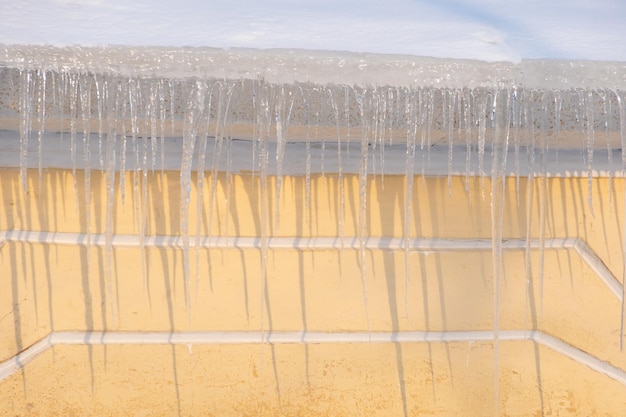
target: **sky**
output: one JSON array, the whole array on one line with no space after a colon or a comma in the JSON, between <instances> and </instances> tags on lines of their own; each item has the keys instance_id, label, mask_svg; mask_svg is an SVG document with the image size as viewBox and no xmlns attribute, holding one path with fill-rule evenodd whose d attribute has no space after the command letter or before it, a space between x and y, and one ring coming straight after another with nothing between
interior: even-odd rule
<instances>
[{"instance_id":1,"label":"sky","mask_svg":"<svg viewBox=\"0 0 626 417\"><path fill-rule=\"evenodd\" d=\"M518 62L522 59L541 58L626 61L626 0L507 0L387 0L383 1L361 0L229 0L60 0L17 0L0 2L0 43L5 44L68 46L125 45L139 46L281 48L401 54L447 58Z\"/></svg>"}]
</instances>

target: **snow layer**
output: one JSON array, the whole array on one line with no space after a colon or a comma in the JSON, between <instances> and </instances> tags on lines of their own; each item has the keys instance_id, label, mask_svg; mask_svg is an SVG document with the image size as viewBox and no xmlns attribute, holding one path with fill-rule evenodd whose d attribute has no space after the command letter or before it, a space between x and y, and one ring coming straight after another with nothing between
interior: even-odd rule
<instances>
[{"instance_id":1,"label":"snow layer","mask_svg":"<svg viewBox=\"0 0 626 417\"><path fill-rule=\"evenodd\" d=\"M226 2L215 0L17 0L0 2L0 43L66 46L128 45L214 47L289 48L399 54L493 61L517 61L527 58L584 59L593 60L626 61L626 2L619 0L557 0L549 2L538 0L412 0L302 0L298 1L278 0L233 0Z\"/></svg>"}]
</instances>

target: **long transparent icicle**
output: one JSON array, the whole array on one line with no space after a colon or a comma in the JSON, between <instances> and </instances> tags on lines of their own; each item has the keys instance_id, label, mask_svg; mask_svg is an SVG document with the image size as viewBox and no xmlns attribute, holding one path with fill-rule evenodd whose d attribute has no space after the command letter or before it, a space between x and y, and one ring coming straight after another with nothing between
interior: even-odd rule
<instances>
[{"instance_id":1,"label":"long transparent icicle","mask_svg":"<svg viewBox=\"0 0 626 417\"><path fill-rule=\"evenodd\" d=\"M22 89L20 110L22 114L20 130L20 173L22 189L25 194L27 190L27 170L28 146L31 133L32 116L31 112L32 102L31 104L32 78L31 70L27 69L21 71L21 83Z\"/></svg>"},{"instance_id":2,"label":"long transparent icicle","mask_svg":"<svg viewBox=\"0 0 626 417\"><path fill-rule=\"evenodd\" d=\"M39 191L41 191L42 174L43 156L43 138L45 129L46 109L46 86L47 72L44 70L38 70L39 87L38 94L39 121L38 144L38 163Z\"/></svg>"},{"instance_id":3,"label":"long transparent icicle","mask_svg":"<svg viewBox=\"0 0 626 417\"><path fill-rule=\"evenodd\" d=\"M215 120L215 126L213 155L211 173L212 183L209 201L210 206L209 211L208 227L209 239L212 234L213 216L216 203L215 198L217 190L219 167L222 155L225 131L228 121L228 117L233 89L233 85L223 85L221 83L217 84L218 89L217 106ZM228 169L226 175L230 175Z\"/></svg>"},{"instance_id":4,"label":"long transparent icicle","mask_svg":"<svg viewBox=\"0 0 626 417\"><path fill-rule=\"evenodd\" d=\"M336 128L337 142L337 162L338 166L337 173L339 208L337 215L338 223L338 231L342 250L343 248L345 231L344 233L345 217L345 196L343 179L342 150L340 123L340 117L337 103L333 97L331 89L328 89L329 100L332 108ZM307 188L311 188L309 184Z\"/></svg>"},{"instance_id":5,"label":"long transparent icicle","mask_svg":"<svg viewBox=\"0 0 626 417\"><path fill-rule=\"evenodd\" d=\"M535 182L535 143L534 120L534 113L531 106L530 110L524 112L522 117L523 123L527 128L527 141L526 145L527 149L527 165L528 169L526 197L526 235L525 258L526 291L526 295L530 303L534 303L535 299L530 299L532 280L532 237L533 229L532 216ZM526 92L523 96L525 102L533 103L533 96L528 97ZM534 309L533 304L530 309Z\"/></svg>"},{"instance_id":6,"label":"long transparent icicle","mask_svg":"<svg viewBox=\"0 0 626 417\"><path fill-rule=\"evenodd\" d=\"M471 90L464 90L461 97L462 101L460 106L461 110L460 118L463 122L462 125L459 121L459 138L463 127L465 131L466 146L465 187L466 192L469 192L470 188L471 166L472 151L473 129L472 130L473 125L471 121L471 110L474 102L473 98L473 94Z\"/></svg>"},{"instance_id":7,"label":"long transparent icicle","mask_svg":"<svg viewBox=\"0 0 626 417\"><path fill-rule=\"evenodd\" d=\"M124 82L120 82L118 86L118 97L121 97L121 110L120 108L121 115L120 119L121 129L121 139L120 162L119 184L122 206L125 206L126 188L126 182L127 140L127 134L126 121L128 109L128 103L131 102L130 91L128 83ZM128 96L128 100L124 98Z\"/></svg>"},{"instance_id":8,"label":"long transparent icicle","mask_svg":"<svg viewBox=\"0 0 626 417\"><path fill-rule=\"evenodd\" d=\"M261 215L260 223L261 229L261 300L260 304L261 308L261 317L260 324L262 339L265 331L265 313L267 309L269 314L269 306L266 301L267 281L267 263L268 241L268 205L269 203L267 177L269 153L268 148L268 138L270 137L271 119L271 95L267 91L272 89L261 82L259 82L257 95L258 103L257 123L258 127L258 137L254 140L258 140L259 164L260 195ZM271 317L268 318L271 328Z\"/></svg>"},{"instance_id":9,"label":"long transparent icicle","mask_svg":"<svg viewBox=\"0 0 626 417\"><path fill-rule=\"evenodd\" d=\"M275 206L274 231L277 232L279 228L280 210L280 201L283 182L283 166L286 141L286 137L289 121L289 117L293 104L293 100L287 111L286 109L286 95L291 95L290 92L286 92L284 86L280 86L278 93L278 97L276 101L275 108L276 145L276 174L275 197Z\"/></svg>"},{"instance_id":10,"label":"long transparent icicle","mask_svg":"<svg viewBox=\"0 0 626 417\"><path fill-rule=\"evenodd\" d=\"M454 124L454 115L456 104L457 95L455 90L447 90L445 97L446 98L444 106L444 122L447 129L448 153L448 162L447 160L448 168L447 173L448 181L448 195L452 195L452 185L453 163L454 139L453 140Z\"/></svg>"},{"instance_id":11,"label":"long transparent icicle","mask_svg":"<svg viewBox=\"0 0 626 417\"><path fill-rule=\"evenodd\" d=\"M592 89L587 91L586 99L583 99L584 106L584 110L586 110L586 117L587 161L587 201L592 217L595 217L593 206L593 161L595 145L595 131L594 127L595 123L594 112L593 93Z\"/></svg>"},{"instance_id":12,"label":"long transparent icicle","mask_svg":"<svg viewBox=\"0 0 626 417\"><path fill-rule=\"evenodd\" d=\"M200 251L201 229L204 210L204 184L206 164L206 154L208 138L211 120L211 110L213 90L215 83L206 89L208 89L206 102L205 106L206 110L204 115L200 115L202 128L199 132L198 146L199 146L198 152L196 172L197 189L196 214L195 248L196 262L195 287L196 297L198 296L198 290L200 278Z\"/></svg>"},{"instance_id":13,"label":"long transparent icicle","mask_svg":"<svg viewBox=\"0 0 626 417\"><path fill-rule=\"evenodd\" d=\"M509 135L510 117L510 92L503 89L494 91L492 114L494 127L491 190L491 214L492 236L493 288L494 330L494 404L495 410L494 415L498 415L499 401L499 343L500 321L500 289L503 276L502 242L503 236L503 222L506 182L505 173Z\"/></svg>"},{"instance_id":14,"label":"long transparent icicle","mask_svg":"<svg viewBox=\"0 0 626 417\"><path fill-rule=\"evenodd\" d=\"M544 294L545 258L546 236L547 205L548 195L547 183L548 169L548 113L549 107L548 102L549 92L541 92L541 110L540 114L541 118L540 143L540 164L541 174L539 178L539 250L540 254L539 267L540 297L542 309L543 307Z\"/></svg>"},{"instance_id":15,"label":"long transparent icicle","mask_svg":"<svg viewBox=\"0 0 626 417\"><path fill-rule=\"evenodd\" d=\"M415 155L416 151L417 126L418 124L416 107L413 91L409 91L406 95L406 102L405 107L407 123L406 153L405 168L405 181L404 246L405 277L404 288L404 300L405 310L408 316L409 309L408 301L410 270L411 223L413 212L413 192Z\"/></svg>"},{"instance_id":16,"label":"long transparent icicle","mask_svg":"<svg viewBox=\"0 0 626 417\"><path fill-rule=\"evenodd\" d=\"M183 262L184 276L185 298L190 320L191 318L190 269L189 256L189 210L191 195L191 175L194 151L196 143L197 137L198 122L204 111L204 103L206 91L206 84L198 79L194 85L189 100L187 113L183 129L183 150L181 163L180 176L181 197L180 204L180 226L183 242Z\"/></svg>"},{"instance_id":17,"label":"long transparent icicle","mask_svg":"<svg viewBox=\"0 0 626 417\"><path fill-rule=\"evenodd\" d=\"M105 156L103 153L102 146L104 138L104 129L103 106L105 101L101 95L101 91L99 82L97 77L95 73L93 76L93 83L95 88L96 98L95 102L98 119L98 145L100 168L101 171L105 169Z\"/></svg>"},{"instance_id":18,"label":"long transparent icicle","mask_svg":"<svg viewBox=\"0 0 626 417\"><path fill-rule=\"evenodd\" d=\"M370 127L365 112L366 90L361 93L357 93L357 99L361 124L361 153L359 173L359 206L358 225L359 255L361 274L361 281L363 294L363 298L368 330L371 334L371 328L369 314L367 279L367 262L365 242L367 235L367 203L368 171L370 139L369 137L370 131Z\"/></svg>"},{"instance_id":19,"label":"long transparent icicle","mask_svg":"<svg viewBox=\"0 0 626 417\"><path fill-rule=\"evenodd\" d=\"M620 350L622 351L624 347L624 331L626 316L626 186L624 186L623 195L623 207L622 220L623 224L622 237L622 257L623 255L622 261L623 265L622 270L622 295L621 306L620 329ZM622 181L626 183L626 102L621 95L619 91L615 92L618 107L620 128L622 169Z\"/></svg>"},{"instance_id":20,"label":"long transparent icicle","mask_svg":"<svg viewBox=\"0 0 626 417\"><path fill-rule=\"evenodd\" d=\"M478 170L481 180L481 197L484 202L485 199L485 178L486 174L484 166L484 159L486 143L486 124L488 115L487 114L487 97L483 97L478 100L479 105L478 112L478 121L477 119L478 129Z\"/></svg>"},{"instance_id":21,"label":"long transparent icicle","mask_svg":"<svg viewBox=\"0 0 626 417\"><path fill-rule=\"evenodd\" d=\"M114 85L109 85L105 82L103 89L105 102L107 106L106 110L107 120L106 151L106 180L105 247L105 277L107 296L113 321L115 323L115 303L113 287L113 224L115 191L116 159L116 154L117 134L116 130L118 121L116 112L119 107L119 98L120 94L115 94L116 90Z\"/></svg>"},{"instance_id":22,"label":"long transparent icicle","mask_svg":"<svg viewBox=\"0 0 626 417\"><path fill-rule=\"evenodd\" d=\"M67 80L69 92L70 120L70 155L72 163L72 171L74 194L75 209L78 213L78 206L79 208L76 168L76 123L77 119L78 87L78 78L76 74L70 74L67 75Z\"/></svg>"},{"instance_id":23,"label":"long transparent icicle","mask_svg":"<svg viewBox=\"0 0 626 417\"><path fill-rule=\"evenodd\" d=\"M89 76L84 76L80 81L80 89L83 131L83 146L84 196L85 218L87 233L87 264L89 265L90 252L91 246L91 167L90 138L91 98L92 80Z\"/></svg>"}]
</instances>

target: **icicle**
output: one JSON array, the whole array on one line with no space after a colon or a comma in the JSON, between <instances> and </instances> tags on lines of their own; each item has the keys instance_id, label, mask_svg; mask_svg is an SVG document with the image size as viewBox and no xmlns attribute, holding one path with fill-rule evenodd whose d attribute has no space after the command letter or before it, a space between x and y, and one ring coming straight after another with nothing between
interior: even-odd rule
<instances>
[{"instance_id":1,"label":"icicle","mask_svg":"<svg viewBox=\"0 0 626 417\"><path fill-rule=\"evenodd\" d=\"M285 102L285 90L284 86L281 86L278 93L278 97L276 101L274 115L276 130L276 169L275 206L274 233L278 232L279 226L280 202L283 178L283 165L285 149L285 135L286 131L285 126Z\"/></svg>"},{"instance_id":2,"label":"icicle","mask_svg":"<svg viewBox=\"0 0 626 417\"><path fill-rule=\"evenodd\" d=\"M427 162L429 169L431 165L431 158L432 136L433 130L435 123L435 93L432 89L428 89L427 98L428 99L426 111L427 111L427 148ZM425 176L423 175L423 179L425 182Z\"/></svg>"},{"instance_id":3,"label":"icicle","mask_svg":"<svg viewBox=\"0 0 626 417\"><path fill-rule=\"evenodd\" d=\"M84 174L84 199L86 214L88 248L90 243L90 237L91 223L90 219L91 209L91 165L90 142L90 134L91 130L90 126L91 104L91 90L92 88L91 79L87 74L80 80L81 98L81 103L83 130L83 152Z\"/></svg>"},{"instance_id":4,"label":"icicle","mask_svg":"<svg viewBox=\"0 0 626 417\"><path fill-rule=\"evenodd\" d=\"M252 166L251 179L254 184L258 160L257 162L258 150L258 140L257 140L260 136L259 127L260 129L259 118L260 117L259 112L260 112L258 99L257 94L258 94L255 88L256 86L256 82L252 82L252 95L253 119L253 125L252 156Z\"/></svg>"},{"instance_id":5,"label":"icicle","mask_svg":"<svg viewBox=\"0 0 626 417\"><path fill-rule=\"evenodd\" d=\"M393 146L394 128L396 113L397 109L393 106L398 103L400 93L398 88L394 89L389 89L388 91L386 100L387 104L387 114L386 119L387 121L384 127L387 131L386 135L388 138L388 143L389 147ZM403 90L406 95L409 91Z\"/></svg>"},{"instance_id":6,"label":"icicle","mask_svg":"<svg viewBox=\"0 0 626 417\"><path fill-rule=\"evenodd\" d=\"M267 280L268 224L268 206L269 200L268 196L267 173L269 153L268 150L268 139L270 135L271 120L269 96L267 89L270 89L263 82L259 82L259 94L255 97L258 101L258 110L256 122L258 126L258 146L260 170L259 169L260 189L261 219L261 300L261 336L264 340L265 323L264 325L265 310L269 308L266 302ZM269 319L271 328L271 316Z\"/></svg>"},{"instance_id":7,"label":"icicle","mask_svg":"<svg viewBox=\"0 0 626 417\"><path fill-rule=\"evenodd\" d=\"M418 124L417 117L417 113L413 95L413 91L409 91L406 96L406 104L405 108L407 123L406 153L405 168L405 192L404 235L404 256L405 268L404 297L405 310L408 316L409 309L408 302L408 293L410 273L411 224L411 220L413 212L413 196L414 168L416 148L417 128Z\"/></svg>"},{"instance_id":8,"label":"icicle","mask_svg":"<svg viewBox=\"0 0 626 417\"><path fill-rule=\"evenodd\" d=\"M91 166L90 143L90 129L91 97L91 79L88 74L78 78L78 82L80 87L80 95L82 116L83 132L83 158L84 206L84 217L86 225L86 256L87 274L90 274L92 235L91 234L92 229L91 224Z\"/></svg>"},{"instance_id":9,"label":"icicle","mask_svg":"<svg viewBox=\"0 0 626 417\"><path fill-rule=\"evenodd\" d=\"M452 195L452 184L453 162L453 154L454 142L453 138L454 122L454 110L456 102L456 93L452 90L446 90L446 98L444 106L444 122L447 127L448 155L448 195Z\"/></svg>"},{"instance_id":10,"label":"icicle","mask_svg":"<svg viewBox=\"0 0 626 417\"><path fill-rule=\"evenodd\" d=\"M150 139L150 148L151 164L150 169L153 173L156 168L156 160L158 148L157 116L158 117L157 103L159 99L158 92L158 84L153 82L149 83L149 93L147 103L146 123L148 120L150 124L149 135L146 131L146 138Z\"/></svg>"},{"instance_id":11,"label":"icicle","mask_svg":"<svg viewBox=\"0 0 626 417\"><path fill-rule=\"evenodd\" d=\"M626 318L626 185L623 191L623 213L622 220L623 224L622 228L622 254L623 258L622 279L622 293L621 306L620 329L620 351L622 351L624 346L624 326ZM620 126L621 151L622 165L622 181L626 183L626 103L622 98L619 91L615 92L617 102Z\"/></svg>"},{"instance_id":12,"label":"icicle","mask_svg":"<svg viewBox=\"0 0 626 417\"><path fill-rule=\"evenodd\" d=\"M426 158L426 154L430 152L426 149L430 146L427 142L429 134L430 135L428 123L429 118L428 103L427 99L428 95L423 88L418 89L418 108L419 118L420 140L421 166L421 173L422 181L425 181L425 171L427 163ZM423 96L426 95L426 98Z\"/></svg>"},{"instance_id":13,"label":"icicle","mask_svg":"<svg viewBox=\"0 0 626 417\"><path fill-rule=\"evenodd\" d=\"M70 99L69 97L70 111L70 153L72 164L72 171L74 191L75 208L77 212L79 205L78 202L77 178L76 176L76 128L77 112L78 90L78 82L76 74L68 74L69 80L69 90Z\"/></svg>"},{"instance_id":14,"label":"icicle","mask_svg":"<svg viewBox=\"0 0 626 417\"><path fill-rule=\"evenodd\" d=\"M222 124L222 130L225 138L226 158L226 203L225 212L230 213L232 177L232 122L231 124L232 113L230 109L232 96L236 93L234 91L238 84L233 83L228 86L227 97L227 101L225 113ZM226 216L224 232L228 240L229 234L230 216Z\"/></svg>"},{"instance_id":15,"label":"icicle","mask_svg":"<svg viewBox=\"0 0 626 417\"><path fill-rule=\"evenodd\" d=\"M310 212L311 190L311 148L310 125L310 115L309 100L304 94L302 88L301 88L304 104L304 112L305 134L306 138L305 139L305 217L309 223L310 221Z\"/></svg>"},{"instance_id":16,"label":"icicle","mask_svg":"<svg viewBox=\"0 0 626 417\"><path fill-rule=\"evenodd\" d=\"M371 111L371 123L370 128L372 135L370 142L372 165L371 177L376 181L377 169L377 159L379 159L378 164L382 163L377 156L380 155L380 148L379 144L381 140L379 132L380 130L380 120L381 116L380 105L380 95L376 88L374 88L371 95L369 110ZM384 186L384 183L380 184Z\"/></svg>"},{"instance_id":17,"label":"icicle","mask_svg":"<svg viewBox=\"0 0 626 417\"><path fill-rule=\"evenodd\" d=\"M527 133L527 162L528 170L526 200L526 236L525 259L526 293L530 298L532 282L532 259L531 255L532 247L532 216L535 182L535 143L534 120L534 112L532 109L533 100L531 95L528 100L530 106L530 113L524 112L524 119L523 123L530 132ZM531 305L531 309L535 308L532 305L535 301L534 299L528 299Z\"/></svg>"},{"instance_id":18,"label":"icicle","mask_svg":"<svg viewBox=\"0 0 626 417\"><path fill-rule=\"evenodd\" d=\"M599 92L603 104L604 122L606 143L607 151L608 169L609 175L608 182L608 186L609 204L613 204L613 182L614 176L613 159L610 136L610 123L612 111L611 101L609 98L606 90L604 90Z\"/></svg>"},{"instance_id":19,"label":"icicle","mask_svg":"<svg viewBox=\"0 0 626 417\"><path fill-rule=\"evenodd\" d=\"M117 118L116 111L119 107L119 99L121 93L115 94L115 86L110 86L104 80L103 91L104 94L103 99L107 105L106 113L107 119L106 152L106 180L105 247L105 279L108 299L113 322L115 322L115 298L113 288L113 270L112 266L113 260L113 224L114 208L115 186L116 152L117 132L116 134Z\"/></svg>"},{"instance_id":20,"label":"icicle","mask_svg":"<svg viewBox=\"0 0 626 417\"><path fill-rule=\"evenodd\" d=\"M20 71L21 84L22 90L20 109L22 114L20 130L20 174L23 192L26 193L27 189L27 168L28 146L31 133L31 101L32 79L31 71L28 69Z\"/></svg>"},{"instance_id":21,"label":"icicle","mask_svg":"<svg viewBox=\"0 0 626 417\"><path fill-rule=\"evenodd\" d=\"M229 133L226 139L226 199L226 203L225 212L230 213L231 198L232 174L232 138L229 131ZM226 216L224 232L225 236L229 239L230 233L229 227L230 223L230 216ZM231 126L228 123L227 126Z\"/></svg>"},{"instance_id":22,"label":"icicle","mask_svg":"<svg viewBox=\"0 0 626 417\"><path fill-rule=\"evenodd\" d=\"M344 234L345 212L345 196L343 179L342 156L342 149L339 114L337 103L334 99L332 94L332 90L328 89L329 100L332 108L335 120L337 140L337 161L338 165L337 176L339 195L339 211L337 215L338 219L338 231L342 250L344 245ZM307 186L310 190L310 185Z\"/></svg>"},{"instance_id":23,"label":"icicle","mask_svg":"<svg viewBox=\"0 0 626 417\"><path fill-rule=\"evenodd\" d=\"M359 173L359 207L358 230L358 237L360 249L359 254L364 305L368 329L371 334L369 314L368 297L367 285L366 250L365 246L367 234L367 197L368 175L369 149L369 141L370 127L365 116L365 97L366 91L356 95L362 127L361 132L361 155Z\"/></svg>"},{"instance_id":24,"label":"icicle","mask_svg":"<svg viewBox=\"0 0 626 417\"><path fill-rule=\"evenodd\" d=\"M165 130L165 104L164 81L160 80L158 85L159 89L158 88L159 99L158 101L159 105L160 139L160 147L161 177L165 176L164 175L165 161L165 139L166 135Z\"/></svg>"},{"instance_id":25,"label":"icicle","mask_svg":"<svg viewBox=\"0 0 626 417\"><path fill-rule=\"evenodd\" d=\"M548 92L541 92L541 125L540 148L540 160L541 174L539 180L540 189L539 190L539 250L540 254L539 269L540 293L541 306L543 308L545 251L547 206L547 184L548 140L548 131L549 127L548 116Z\"/></svg>"},{"instance_id":26,"label":"icicle","mask_svg":"<svg viewBox=\"0 0 626 417\"><path fill-rule=\"evenodd\" d=\"M493 141L493 156L491 186L491 212L492 234L492 252L494 291L494 299L493 303L494 311L494 404L495 408L494 415L498 415L499 401L499 350L500 316L500 288L503 275L502 243L503 235L503 220L506 182L505 173L509 137L510 115L510 93L505 90L496 90L493 97L492 112L494 116L493 125L494 134Z\"/></svg>"},{"instance_id":27,"label":"icicle","mask_svg":"<svg viewBox=\"0 0 626 417\"><path fill-rule=\"evenodd\" d=\"M344 117L346 125L346 137L347 151L347 155L348 161L350 158L350 144L351 137L350 108L350 94L351 90L354 94L354 89L349 86L344 86Z\"/></svg>"},{"instance_id":28,"label":"icicle","mask_svg":"<svg viewBox=\"0 0 626 417\"><path fill-rule=\"evenodd\" d=\"M131 132L133 152L135 156L133 176L133 192L135 212L135 223L138 230L138 235L140 250L142 280L144 289L148 294L148 284L145 260L145 211L144 204L145 200L143 192L141 177L145 170L145 164L142 162L146 159L144 150L144 158L141 158L142 152L140 152L139 139L141 135L139 123L139 115L142 109L142 98L141 83L139 80L129 79L129 102L131 126Z\"/></svg>"},{"instance_id":29,"label":"icicle","mask_svg":"<svg viewBox=\"0 0 626 417\"><path fill-rule=\"evenodd\" d=\"M485 177L486 175L484 167L484 160L486 141L486 129L487 107L487 97L483 97L479 99L478 118L477 117L478 130L478 170L481 180L481 197L484 202L485 199Z\"/></svg>"},{"instance_id":30,"label":"icicle","mask_svg":"<svg viewBox=\"0 0 626 417\"><path fill-rule=\"evenodd\" d=\"M102 145L104 137L103 116L103 108L102 108L104 100L101 98L100 88L96 74L93 74L93 79L95 87L96 95L96 105L98 116L98 146L99 152L100 170L103 170L105 168L104 161L105 156L103 155Z\"/></svg>"},{"instance_id":31,"label":"icicle","mask_svg":"<svg viewBox=\"0 0 626 417\"><path fill-rule=\"evenodd\" d=\"M459 123L459 136L463 127L465 129L466 147L465 188L466 192L469 192L470 188L471 162L473 133L471 123L471 109L474 102L473 97L473 90L464 90L462 96L461 115L463 123Z\"/></svg>"},{"instance_id":32,"label":"icicle","mask_svg":"<svg viewBox=\"0 0 626 417\"><path fill-rule=\"evenodd\" d=\"M515 87L512 92L512 123L514 146L515 183L516 205L519 206L520 198L519 200L520 186L520 137L521 111L520 109L522 104L517 90Z\"/></svg>"},{"instance_id":33,"label":"icicle","mask_svg":"<svg viewBox=\"0 0 626 417\"><path fill-rule=\"evenodd\" d=\"M219 93L217 101L218 105L216 114L215 127L215 131L214 135L215 139L213 152L212 167L211 173L212 183L209 201L210 206L209 215L209 236L212 235L213 214L215 205L215 198L217 187L219 168L219 164L221 159L224 139L224 131L227 121L226 117L229 111L230 101L232 93L232 86L225 87L219 82ZM224 94L226 94L226 99L224 99Z\"/></svg>"},{"instance_id":34,"label":"icicle","mask_svg":"<svg viewBox=\"0 0 626 417\"><path fill-rule=\"evenodd\" d=\"M595 146L595 135L594 126L595 122L594 117L593 91L588 89L586 101L584 101L587 115L586 121L587 143L587 175L588 179L587 184L588 192L587 201L592 217L595 217L593 206L593 199L592 195L593 189L593 157Z\"/></svg>"},{"instance_id":35,"label":"icicle","mask_svg":"<svg viewBox=\"0 0 626 417\"><path fill-rule=\"evenodd\" d=\"M325 168L325 164L326 136L322 135L320 160L321 170L322 184L326 184L325 180L324 182L326 172ZM317 141L319 137L318 131L320 124L320 110L318 107L315 112L315 131L314 136ZM316 93L319 90L315 89ZM319 102L318 105L322 105Z\"/></svg>"},{"instance_id":36,"label":"icicle","mask_svg":"<svg viewBox=\"0 0 626 417\"><path fill-rule=\"evenodd\" d=\"M43 157L43 137L45 129L46 109L46 76L47 72L44 70L38 70L39 88L38 94L39 122L38 145L38 161L39 191L41 192L42 173Z\"/></svg>"},{"instance_id":37,"label":"icicle","mask_svg":"<svg viewBox=\"0 0 626 417\"><path fill-rule=\"evenodd\" d=\"M124 83L120 82L118 86L118 96L121 97L127 96L130 100L123 99L121 106L121 141L122 139L120 155L120 175L119 173L120 183L119 185L120 189L122 207L125 203L126 187L126 163L127 157L126 153L127 143L127 139L126 120L128 108L127 107L127 102L132 103L132 99L128 83ZM123 89L125 84L128 91L126 95Z\"/></svg>"},{"instance_id":38,"label":"icicle","mask_svg":"<svg viewBox=\"0 0 626 417\"><path fill-rule=\"evenodd\" d=\"M169 84L170 104L170 114L171 132L172 136L175 136L175 117L176 119L175 104L176 99L175 92L175 84L172 80L167 83Z\"/></svg>"},{"instance_id":39,"label":"icicle","mask_svg":"<svg viewBox=\"0 0 626 417\"><path fill-rule=\"evenodd\" d=\"M183 259L184 275L185 297L187 308L191 319L190 273L189 256L189 209L191 194L191 176L193 156L197 138L198 121L204 112L204 103L206 92L206 86L203 82L198 80L195 84L194 89L189 100L187 115L183 128L183 148L180 173L181 198L180 203L180 226L183 242Z\"/></svg>"},{"instance_id":40,"label":"icicle","mask_svg":"<svg viewBox=\"0 0 626 417\"><path fill-rule=\"evenodd\" d=\"M203 127L201 131L199 141L198 160L196 169L197 175L197 185L198 195L196 205L196 236L195 243L196 265L195 288L197 298L199 285L200 271L200 250L201 232L204 204L204 184L206 164L206 151L210 125L211 121L211 112L212 96L214 84L208 90L205 114L198 116L205 121L202 122Z\"/></svg>"}]
</instances>

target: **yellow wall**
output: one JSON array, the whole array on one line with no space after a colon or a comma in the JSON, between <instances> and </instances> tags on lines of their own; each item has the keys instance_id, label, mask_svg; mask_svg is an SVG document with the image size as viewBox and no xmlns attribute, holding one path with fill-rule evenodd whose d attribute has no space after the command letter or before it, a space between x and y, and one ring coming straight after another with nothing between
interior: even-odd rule
<instances>
[{"instance_id":1,"label":"yellow wall","mask_svg":"<svg viewBox=\"0 0 626 417\"><path fill-rule=\"evenodd\" d=\"M6 360L54 331L158 332L218 331L401 332L492 331L494 324L492 250L410 251L407 261L403 249L368 249L365 253L366 280L363 284L359 249L268 249L265 280L260 248L193 249L189 252L191 307L186 306L183 250L154 247L114 247L110 272L105 247L8 241L0 249L0 360ZM226 415L494 415L494 342L458 342L288 344L55 346L0 383L0 414L22 416L75 415L183 416ZM504 250L500 298L501 330L541 330L617 368L626 369L626 357L619 347L621 303L574 248L546 249L541 283L541 250L531 250L531 273L527 275L524 249ZM271 237L339 237L342 222L346 239L359 235L359 179L346 174L341 185L335 174L312 177L310 205L306 204L305 177L285 177L279 204L280 224L276 224L276 177L268 177L266 200L262 198L259 174L218 174L213 205L211 201L212 177L205 177L200 235L260 237L266 212L266 229ZM532 238L540 239L541 210L545 211L545 238L579 238L585 241L620 282L623 265L624 180L594 179L589 209L586 178L535 179L530 189L527 179L507 178L503 227L504 239L525 239L529 223ZM626 408L626 386L533 340L499 341L498 414L510 416L543 415L621 415ZM105 175L92 170L90 221L87 225L83 171L77 171L76 191L71 170L45 170L40 181L36 170L29 171L27 193L22 190L18 169L1 170L0 229L104 234L106 221ZM490 179L472 178L453 177L450 189L447 178L415 178L409 234L412 238L491 239ZM113 216L114 234L138 234L137 213L145 213L146 235L180 235L180 173L151 171L146 177L146 195L133 192L134 174L128 173L125 205L117 186ZM368 179L367 235L403 238L405 219L405 177L387 176ZM189 231L196 235L198 184L194 180L191 194ZM340 188L344 189L344 221L339 221ZM367 307L363 295L364 285L368 295ZM405 269L411 272L405 287Z\"/></svg>"}]
</instances>

